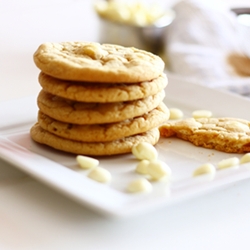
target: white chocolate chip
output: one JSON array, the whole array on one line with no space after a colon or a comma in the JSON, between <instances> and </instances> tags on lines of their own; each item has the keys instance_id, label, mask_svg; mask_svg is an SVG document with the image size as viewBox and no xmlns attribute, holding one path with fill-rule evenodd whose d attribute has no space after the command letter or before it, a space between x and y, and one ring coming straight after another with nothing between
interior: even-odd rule
<instances>
[{"instance_id":1,"label":"white chocolate chip","mask_svg":"<svg viewBox=\"0 0 250 250\"><path fill-rule=\"evenodd\" d=\"M84 169L89 169L95 167L99 165L99 161L96 159L90 157L79 155L76 158L76 159L80 167Z\"/></svg>"},{"instance_id":2,"label":"white chocolate chip","mask_svg":"<svg viewBox=\"0 0 250 250\"><path fill-rule=\"evenodd\" d=\"M80 49L82 54L86 55L93 59L97 59L98 60L104 56L107 55L107 52L102 49L99 44L95 43L87 45L86 45L81 48Z\"/></svg>"},{"instance_id":3,"label":"white chocolate chip","mask_svg":"<svg viewBox=\"0 0 250 250\"><path fill-rule=\"evenodd\" d=\"M247 153L243 155L240 160L240 164L242 164L250 162L250 153Z\"/></svg>"},{"instance_id":4,"label":"white chocolate chip","mask_svg":"<svg viewBox=\"0 0 250 250\"><path fill-rule=\"evenodd\" d=\"M226 121L225 128L228 129L229 129L236 132L249 132L249 128L248 125L242 123L237 121L228 121L227 123Z\"/></svg>"},{"instance_id":5,"label":"white chocolate chip","mask_svg":"<svg viewBox=\"0 0 250 250\"><path fill-rule=\"evenodd\" d=\"M222 169L229 168L235 166L237 166L240 162L240 161L237 157L234 157L226 159L220 161L218 164L218 169Z\"/></svg>"},{"instance_id":6,"label":"white chocolate chip","mask_svg":"<svg viewBox=\"0 0 250 250\"><path fill-rule=\"evenodd\" d=\"M170 108L169 111L170 111L170 115L169 119L172 120L181 119L183 117L183 113L180 109L176 108Z\"/></svg>"},{"instance_id":7,"label":"white chocolate chip","mask_svg":"<svg viewBox=\"0 0 250 250\"><path fill-rule=\"evenodd\" d=\"M141 3L138 1L133 2L129 1L96 1L95 6L94 4L95 9L100 16L113 21L121 23L125 23L142 26L152 25L155 22L165 14L162 8L155 4L149 4L151 5Z\"/></svg>"},{"instance_id":8,"label":"white chocolate chip","mask_svg":"<svg viewBox=\"0 0 250 250\"><path fill-rule=\"evenodd\" d=\"M88 177L96 181L104 183L109 182L111 179L111 175L109 171L101 167L95 167L94 169L89 172Z\"/></svg>"},{"instance_id":9,"label":"white chocolate chip","mask_svg":"<svg viewBox=\"0 0 250 250\"><path fill-rule=\"evenodd\" d=\"M190 118L186 120L187 126L193 129L193 128L197 128L197 129L202 127L202 125L199 121L198 123L194 118Z\"/></svg>"},{"instance_id":10,"label":"white chocolate chip","mask_svg":"<svg viewBox=\"0 0 250 250\"><path fill-rule=\"evenodd\" d=\"M157 181L158 180L165 178L163 177L168 177L170 176L172 171L171 170L169 166L164 162L159 160L152 160L154 161L150 161L148 165L148 173L151 177L152 179Z\"/></svg>"},{"instance_id":11,"label":"white chocolate chip","mask_svg":"<svg viewBox=\"0 0 250 250\"><path fill-rule=\"evenodd\" d=\"M136 172L140 174L148 174L148 169L149 161L147 160L142 160L137 164L136 168Z\"/></svg>"},{"instance_id":12,"label":"white chocolate chip","mask_svg":"<svg viewBox=\"0 0 250 250\"><path fill-rule=\"evenodd\" d=\"M193 172L193 176L197 176L205 174L215 174L216 170L214 165L210 163L206 163L204 164L199 167Z\"/></svg>"},{"instance_id":13,"label":"white chocolate chip","mask_svg":"<svg viewBox=\"0 0 250 250\"><path fill-rule=\"evenodd\" d=\"M149 160L153 160L157 159L158 155L158 153L154 146L149 143L145 142L140 142L132 147L132 152L135 157L140 160L145 160L143 159Z\"/></svg>"},{"instance_id":14,"label":"white chocolate chip","mask_svg":"<svg viewBox=\"0 0 250 250\"><path fill-rule=\"evenodd\" d=\"M143 192L150 192L152 189L152 185L149 181L144 178L141 178L130 182L128 186L127 187L127 191L132 193Z\"/></svg>"},{"instance_id":15,"label":"white chocolate chip","mask_svg":"<svg viewBox=\"0 0 250 250\"><path fill-rule=\"evenodd\" d=\"M194 110L192 114L193 118L197 119L198 118L210 118L212 116L212 112L208 110Z\"/></svg>"}]
</instances>

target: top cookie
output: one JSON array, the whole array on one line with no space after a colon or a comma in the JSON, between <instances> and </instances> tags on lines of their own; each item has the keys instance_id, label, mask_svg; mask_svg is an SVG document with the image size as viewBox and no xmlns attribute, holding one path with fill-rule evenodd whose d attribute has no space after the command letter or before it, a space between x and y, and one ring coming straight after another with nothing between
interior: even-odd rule
<instances>
[{"instance_id":1,"label":"top cookie","mask_svg":"<svg viewBox=\"0 0 250 250\"><path fill-rule=\"evenodd\" d=\"M159 76L163 71L165 66L163 60L159 57L149 52L131 47L125 47L117 45L107 44L102 44L90 42L64 42L60 43L45 43L39 46L34 55L34 61L36 65L40 70L49 75L59 79L77 81L81 81L111 83L134 83L153 79Z\"/></svg>"}]
</instances>

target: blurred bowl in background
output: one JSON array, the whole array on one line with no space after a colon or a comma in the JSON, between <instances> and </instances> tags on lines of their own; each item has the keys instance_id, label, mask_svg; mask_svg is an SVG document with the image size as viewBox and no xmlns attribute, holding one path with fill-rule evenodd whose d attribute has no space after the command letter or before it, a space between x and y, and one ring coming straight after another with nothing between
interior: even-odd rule
<instances>
[{"instance_id":1,"label":"blurred bowl in background","mask_svg":"<svg viewBox=\"0 0 250 250\"><path fill-rule=\"evenodd\" d=\"M248 8L241 7L243 8L232 8L231 11L233 11L237 16L237 18L239 22L240 23L246 26L250 27L250 10L249 6Z\"/></svg>"},{"instance_id":2,"label":"blurred bowl in background","mask_svg":"<svg viewBox=\"0 0 250 250\"><path fill-rule=\"evenodd\" d=\"M127 23L117 22L110 19L99 16L100 21L99 40L102 43L109 43L116 44L128 47L134 47L152 52L152 53L160 55L164 54L164 50L166 43L167 30L169 26L173 21L175 17L175 12L171 9L167 9L169 10L164 11L164 14L152 24L144 26L140 26Z\"/></svg>"}]
</instances>

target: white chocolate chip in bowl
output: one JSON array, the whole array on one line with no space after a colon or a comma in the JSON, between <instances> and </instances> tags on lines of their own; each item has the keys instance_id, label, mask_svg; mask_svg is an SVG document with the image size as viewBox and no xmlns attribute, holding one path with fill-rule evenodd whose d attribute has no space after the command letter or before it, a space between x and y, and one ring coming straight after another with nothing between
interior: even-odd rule
<instances>
[{"instance_id":1,"label":"white chocolate chip in bowl","mask_svg":"<svg viewBox=\"0 0 250 250\"><path fill-rule=\"evenodd\" d=\"M132 147L132 153L137 159L142 160L153 160L157 159L158 155L158 153L155 147L149 143L145 142L140 142Z\"/></svg>"}]
</instances>

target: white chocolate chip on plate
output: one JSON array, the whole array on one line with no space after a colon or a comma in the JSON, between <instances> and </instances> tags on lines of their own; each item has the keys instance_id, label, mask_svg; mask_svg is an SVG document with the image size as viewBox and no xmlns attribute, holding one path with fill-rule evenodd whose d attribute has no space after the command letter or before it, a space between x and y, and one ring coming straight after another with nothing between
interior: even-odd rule
<instances>
[{"instance_id":1,"label":"white chocolate chip on plate","mask_svg":"<svg viewBox=\"0 0 250 250\"><path fill-rule=\"evenodd\" d=\"M183 117L183 113L182 110L181 110L177 108L169 108L170 114L169 120L170 118L170 120L174 120L181 119Z\"/></svg>"},{"instance_id":2,"label":"white chocolate chip on plate","mask_svg":"<svg viewBox=\"0 0 250 250\"><path fill-rule=\"evenodd\" d=\"M208 110L194 110L192 114L193 118L197 119L200 118L210 118L212 116L212 112Z\"/></svg>"},{"instance_id":3,"label":"white chocolate chip on plate","mask_svg":"<svg viewBox=\"0 0 250 250\"><path fill-rule=\"evenodd\" d=\"M150 161L146 160L141 160L137 165L135 171L140 174L148 174L148 166Z\"/></svg>"},{"instance_id":4,"label":"white chocolate chip on plate","mask_svg":"<svg viewBox=\"0 0 250 250\"><path fill-rule=\"evenodd\" d=\"M224 159L219 162L218 163L218 169L222 169L238 166L240 162L240 161L237 157L234 157L230 158Z\"/></svg>"},{"instance_id":5,"label":"white chocolate chip on plate","mask_svg":"<svg viewBox=\"0 0 250 250\"><path fill-rule=\"evenodd\" d=\"M78 155L76 158L77 161L80 167L84 169L89 169L95 167L99 165L99 161L96 159L89 157L81 155Z\"/></svg>"},{"instance_id":6,"label":"white chocolate chip on plate","mask_svg":"<svg viewBox=\"0 0 250 250\"><path fill-rule=\"evenodd\" d=\"M164 162L159 160L152 160L154 161L150 161L148 165L148 173L151 177L153 181L154 180L157 181L170 176L172 171L171 170L169 166Z\"/></svg>"},{"instance_id":7,"label":"white chocolate chip on plate","mask_svg":"<svg viewBox=\"0 0 250 250\"><path fill-rule=\"evenodd\" d=\"M196 169L193 173L193 176L197 176L207 174L215 174L216 170L215 166L213 164L209 163L204 163L206 164L203 164Z\"/></svg>"},{"instance_id":8,"label":"white chocolate chip on plate","mask_svg":"<svg viewBox=\"0 0 250 250\"><path fill-rule=\"evenodd\" d=\"M144 178L139 178L141 179L137 179L130 182L127 187L127 191L132 193L145 192L150 192L152 189L152 185L148 180Z\"/></svg>"},{"instance_id":9,"label":"white chocolate chip on plate","mask_svg":"<svg viewBox=\"0 0 250 250\"><path fill-rule=\"evenodd\" d=\"M88 177L96 181L104 183L111 181L111 175L109 171L101 167L96 167L90 171L88 175Z\"/></svg>"},{"instance_id":10,"label":"white chocolate chip on plate","mask_svg":"<svg viewBox=\"0 0 250 250\"><path fill-rule=\"evenodd\" d=\"M247 153L243 155L240 160L240 164L242 164L250 162L250 153Z\"/></svg>"},{"instance_id":11,"label":"white chocolate chip on plate","mask_svg":"<svg viewBox=\"0 0 250 250\"><path fill-rule=\"evenodd\" d=\"M157 159L158 155L158 153L155 147L151 144L147 142L140 142L132 147L132 152L135 157L140 160L153 160Z\"/></svg>"}]
</instances>

